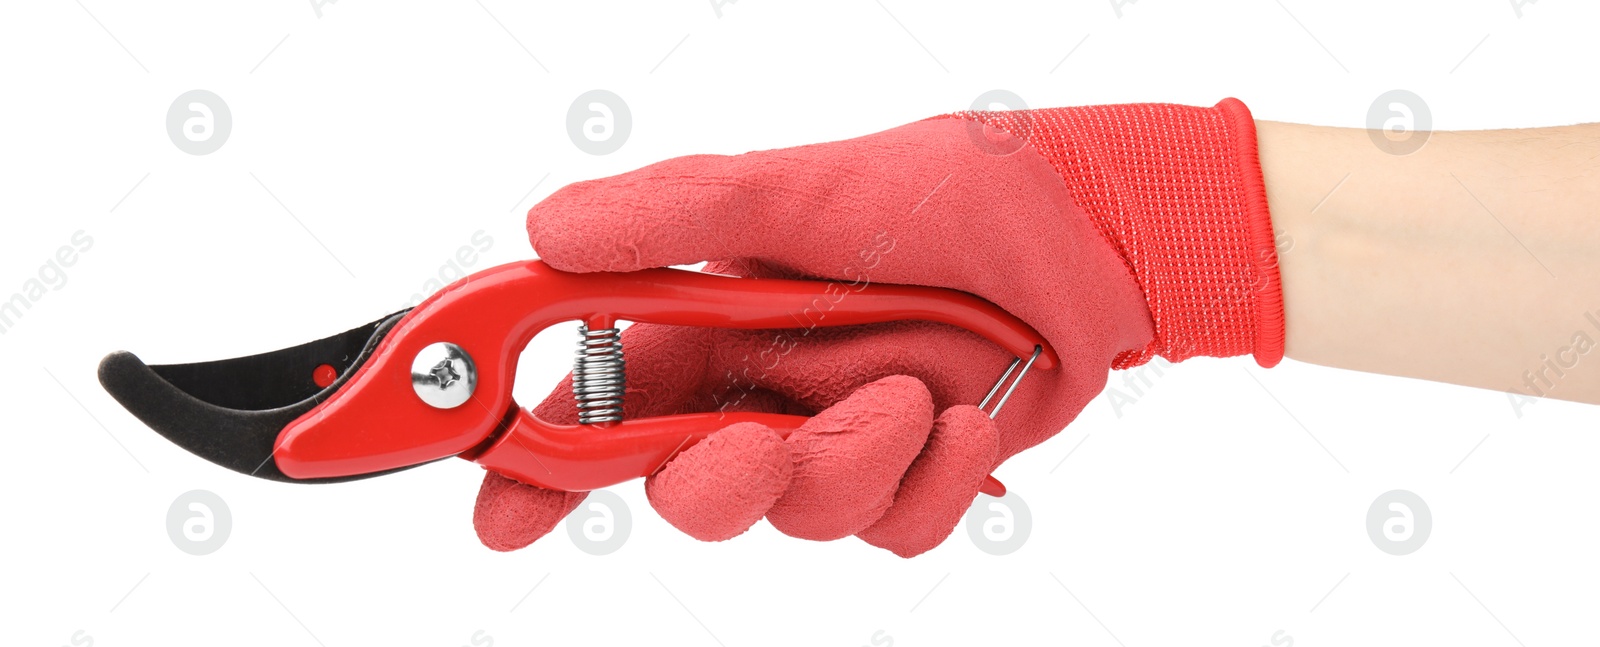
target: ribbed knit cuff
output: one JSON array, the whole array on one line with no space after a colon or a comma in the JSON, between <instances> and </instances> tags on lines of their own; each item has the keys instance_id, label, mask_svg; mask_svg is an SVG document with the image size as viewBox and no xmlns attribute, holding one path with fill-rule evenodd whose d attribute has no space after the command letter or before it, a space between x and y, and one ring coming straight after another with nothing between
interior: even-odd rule
<instances>
[{"instance_id":1,"label":"ribbed knit cuff","mask_svg":"<svg viewBox=\"0 0 1600 647\"><path fill-rule=\"evenodd\" d=\"M1227 357L1252 353L1260 366L1273 367L1282 358L1285 338L1283 305L1273 233L1258 156L1253 118L1242 102L1229 98L1210 108L1162 104L1134 104L994 112L961 112L944 117L970 119L1021 139L1055 166L1071 196L1125 261L1146 298L1157 335L1147 347L1121 354L1114 360L1113 368L1135 367L1158 355L1175 362L1195 356Z\"/></svg>"}]
</instances>

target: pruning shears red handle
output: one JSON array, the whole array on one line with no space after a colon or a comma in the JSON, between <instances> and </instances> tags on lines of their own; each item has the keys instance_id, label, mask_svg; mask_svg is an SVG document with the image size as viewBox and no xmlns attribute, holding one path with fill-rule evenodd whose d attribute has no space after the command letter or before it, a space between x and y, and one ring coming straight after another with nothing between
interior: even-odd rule
<instances>
[{"instance_id":1,"label":"pruning shears red handle","mask_svg":"<svg viewBox=\"0 0 1600 647\"><path fill-rule=\"evenodd\" d=\"M129 352L112 353L100 363L100 380L108 392L134 415L173 442L208 460L247 474L288 482L331 482L378 475L457 455L524 483L566 491L589 491L648 475L710 433L737 422L759 422L785 435L809 419L803 416L747 412L708 412L623 420L621 402L625 378L616 321L748 329L784 329L922 320L959 326L982 336L1018 357L1000 380L1003 384L1019 363L1050 370L1060 361L1043 338L1016 317L971 294L933 287L731 277L668 268L622 273L567 273L535 260L493 267L455 282L416 307L332 337L272 353L197 364L148 366ZM573 319L582 323L579 357L573 373L581 424L559 425L539 419L513 402L512 388L520 353L540 330ZM992 479L984 491L999 494L1004 490Z\"/></svg>"}]
</instances>

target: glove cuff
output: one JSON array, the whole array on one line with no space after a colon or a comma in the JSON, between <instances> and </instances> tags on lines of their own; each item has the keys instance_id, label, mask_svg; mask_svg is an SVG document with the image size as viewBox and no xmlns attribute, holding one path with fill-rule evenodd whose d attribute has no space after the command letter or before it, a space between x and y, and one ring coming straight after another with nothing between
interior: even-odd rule
<instances>
[{"instance_id":1,"label":"glove cuff","mask_svg":"<svg viewBox=\"0 0 1600 647\"><path fill-rule=\"evenodd\" d=\"M1274 238L1258 156L1254 121L1243 103L1231 97L1210 108L1162 104L1127 104L1017 111L955 113L944 117L966 119L1014 137L1035 149L1060 173L1072 198L1121 256L1144 293L1157 334L1148 346L1118 354L1112 368L1135 367L1158 355L1177 362L1195 356L1227 357L1251 353L1262 367L1275 366L1283 356L1285 336L1283 306Z\"/></svg>"}]
</instances>

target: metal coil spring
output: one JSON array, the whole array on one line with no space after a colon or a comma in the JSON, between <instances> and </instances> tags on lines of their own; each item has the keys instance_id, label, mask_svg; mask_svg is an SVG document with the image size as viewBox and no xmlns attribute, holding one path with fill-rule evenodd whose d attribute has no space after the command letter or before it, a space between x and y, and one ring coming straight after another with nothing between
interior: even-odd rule
<instances>
[{"instance_id":1,"label":"metal coil spring","mask_svg":"<svg viewBox=\"0 0 1600 647\"><path fill-rule=\"evenodd\" d=\"M579 413L579 423L586 424L621 421L623 417L623 396L625 389L625 378L623 352L619 329L613 328L590 331L585 324L579 326L580 339L573 370L573 387Z\"/></svg>"}]
</instances>

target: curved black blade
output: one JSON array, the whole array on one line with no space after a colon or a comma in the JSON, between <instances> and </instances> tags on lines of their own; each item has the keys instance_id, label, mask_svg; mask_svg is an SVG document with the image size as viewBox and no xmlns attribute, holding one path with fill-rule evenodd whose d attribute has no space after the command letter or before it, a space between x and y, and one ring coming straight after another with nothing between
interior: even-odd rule
<instances>
[{"instance_id":1,"label":"curved black blade","mask_svg":"<svg viewBox=\"0 0 1600 647\"><path fill-rule=\"evenodd\" d=\"M341 334L283 350L232 359L191 364L150 366L126 350L113 353L101 360L98 377L107 392L137 418L175 444L214 463L241 473L276 481L314 483L349 481L394 472L404 468L348 477L294 479L282 473L271 458L276 439L286 425L306 413L343 386L355 369L366 361L379 342L405 314L405 310ZM316 386L312 372L325 363L338 371L338 378L325 388Z\"/></svg>"},{"instance_id":2,"label":"curved black blade","mask_svg":"<svg viewBox=\"0 0 1600 647\"><path fill-rule=\"evenodd\" d=\"M162 379L194 398L223 408L256 411L280 408L303 402L324 390L313 381L313 372L321 365L330 365L341 377L350 374L367 347L382 339L379 328L403 315L403 311L336 335L288 348L261 354L199 363L148 366Z\"/></svg>"}]
</instances>

